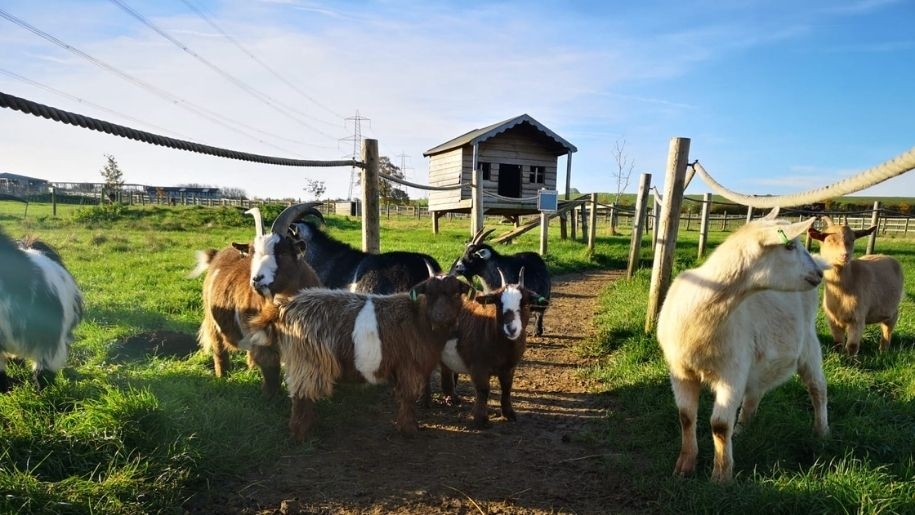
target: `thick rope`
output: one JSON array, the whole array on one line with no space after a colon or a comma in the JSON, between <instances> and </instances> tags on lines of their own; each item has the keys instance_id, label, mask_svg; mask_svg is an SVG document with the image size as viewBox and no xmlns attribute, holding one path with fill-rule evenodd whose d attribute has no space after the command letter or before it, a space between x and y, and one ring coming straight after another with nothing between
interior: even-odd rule
<instances>
[{"instance_id":1,"label":"thick rope","mask_svg":"<svg viewBox=\"0 0 915 515\"><path fill-rule=\"evenodd\" d=\"M538 197L536 196L519 198L515 197L507 197L503 196L490 192L484 190L483 193L486 196L500 200L505 202L514 203L520 203L531 202L536 201Z\"/></svg>"},{"instance_id":2,"label":"thick rope","mask_svg":"<svg viewBox=\"0 0 915 515\"><path fill-rule=\"evenodd\" d=\"M322 161L296 159L275 157L236 151L163 136L58 109L4 93L0 91L0 106L67 124L81 127L155 145L231 159L283 166L308 167L325 167L348 166L364 167L364 163L354 160Z\"/></svg>"},{"instance_id":3,"label":"thick rope","mask_svg":"<svg viewBox=\"0 0 915 515\"><path fill-rule=\"evenodd\" d=\"M915 168L915 147L904 153L873 168L865 170L854 176L826 186L800 193L775 196L766 196L744 195L725 188L711 177L698 161L691 165L707 184L715 193L735 202L751 207L764 209L803 205L843 196L870 187L907 172Z\"/></svg>"},{"instance_id":4,"label":"thick rope","mask_svg":"<svg viewBox=\"0 0 915 515\"><path fill-rule=\"evenodd\" d=\"M460 189L465 186L461 184L450 186L431 186L414 183L405 180L401 178L379 172L378 174L381 178L410 187L423 190L442 191L448 191Z\"/></svg>"}]
</instances>

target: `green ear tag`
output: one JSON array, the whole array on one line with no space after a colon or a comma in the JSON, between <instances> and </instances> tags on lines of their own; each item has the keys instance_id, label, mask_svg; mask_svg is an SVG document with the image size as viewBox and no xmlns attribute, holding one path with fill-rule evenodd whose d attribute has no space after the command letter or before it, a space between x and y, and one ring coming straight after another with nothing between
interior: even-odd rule
<instances>
[{"instance_id":1,"label":"green ear tag","mask_svg":"<svg viewBox=\"0 0 915 515\"><path fill-rule=\"evenodd\" d=\"M778 233L781 237L786 247L790 245L792 243L791 242L782 229L778 229Z\"/></svg>"},{"instance_id":2,"label":"green ear tag","mask_svg":"<svg viewBox=\"0 0 915 515\"><path fill-rule=\"evenodd\" d=\"M416 290L412 289L410 291L410 299L415 302L417 300L417 296L415 291Z\"/></svg>"}]
</instances>

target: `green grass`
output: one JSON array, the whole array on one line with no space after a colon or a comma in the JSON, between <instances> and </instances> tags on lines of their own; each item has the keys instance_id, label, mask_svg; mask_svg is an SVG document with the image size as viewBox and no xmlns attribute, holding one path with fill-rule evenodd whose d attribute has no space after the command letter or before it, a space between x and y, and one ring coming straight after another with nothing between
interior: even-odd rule
<instances>
[{"instance_id":1,"label":"green grass","mask_svg":"<svg viewBox=\"0 0 915 515\"><path fill-rule=\"evenodd\" d=\"M198 352L176 357L149 357L144 348L128 348L144 335L169 331L182 334L192 341L201 317L200 288L203 280L186 278L195 265L195 250L251 239L253 219L234 208L60 205L54 218L49 204L0 202L0 227L14 239L33 233L56 248L85 294L86 310L65 370L49 388L39 391L32 386L29 364L11 363L8 372L18 385L0 400L0 513L136 513L178 511L185 499L218 487L225 478L239 477L281 455L309 452L309 446L293 446L287 439L288 399L266 402L261 398L259 372L246 370L242 353L233 356L233 370L225 380L214 379L210 358ZM432 236L430 219L383 219L382 250L400 249L427 252L446 267L461 253L468 236L468 219L442 220L440 235ZM581 242L560 242L557 224L552 233L549 264L554 273L619 263L622 239L601 242L592 257ZM335 237L359 247L361 239L359 219L330 216L327 230ZM514 250L537 250L537 231L517 239ZM349 409L336 401L320 407L329 411ZM264 208L268 224L281 208Z\"/></svg>"},{"instance_id":2,"label":"green grass","mask_svg":"<svg viewBox=\"0 0 915 515\"><path fill-rule=\"evenodd\" d=\"M33 388L27 365L11 364L8 372L20 384L0 399L0 513L124 513L179 512L183 502L194 495L204 497L228 478L239 478L282 455L307 455L311 447L290 445L287 435L288 400L266 402L261 398L259 373L245 369L243 354L233 355L233 371L222 381L213 377L210 358L198 352L172 357L146 355L147 348L128 348L137 336L171 330L192 339L201 318L200 279L185 278L195 263L194 251L252 238L252 219L233 208L59 206L56 218L47 204L0 203L0 227L14 238L32 232L57 248L86 295L86 312L65 370L45 391ZM655 339L642 333L649 275L644 269L631 281L615 281L602 294L596 337L582 346L580 352L598 357L601 365L590 371L612 400L609 415L594 437L605 439L621 452L609 465L632 476L631 494L650 500L662 511L716 512L912 512L915 433L915 318L910 287L891 353L876 354L876 332L869 329L859 363L850 363L827 351L832 437L821 442L812 435L809 405L804 390L795 380L767 396L754 423L735 442L737 482L723 488L707 482L711 447L708 427L700 425L700 473L696 479L676 480L669 477L678 448L679 431L665 368ZM459 255L468 237L469 219L442 220L440 235L432 236L430 219L382 218L381 250L405 249L430 253L445 268ZM558 222L550 227L548 266L554 274L593 268L625 268L628 236L610 236L602 222L593 254L580 242L559 239ZM328 216L328 230L334 237L358 246L361 238L358 219ZM915 256L908 241L880 239L877 250L899 255L910 277L915 276ZM358 391L349 396L345 395L318 407L330 420L358 407ZM686 233L678 246L677 269L695 265L695 233ZM533 231L516 239L512 251L537 250L538 233ZM706 395L701 413L707 418L710 403ZM713 243L725 235L712 234Z\"/></svg>"},{"instance_id":3,"label":"green grass","mask_svg":"<svg viewBox=\"0 0 915 515\"><path fill-rule=\"evenodd\" d=\"M915 323L913 315L915 289L909 282L890 352L878 353L879 330L875 325L867 329L858 363L831 351L831 338L821 312L817 328L824 350L829 397L830 436L822 441L813 435L810 401L800 381L795 379L765 396L756 419L734 441L736 482L723 487L709 482L713 449L708 419L711 414L711 393L704 393L700 407L698 431L700 459L696 478L684 479L670 477L680 446L679 423L662 354L654 335L643 334L650 270L641 270L633 280L611 283L600 296L600 308L595 320L598 335L580 350L601 360L590 372L614 400L604 433L609 443L631 457L611 465L623 468L623 476L638 477L632 484L633 493L656 502L659 511L675 513L914 513L915 509ZM915 257L911 241L880 238L876 249L899 258L909 278L915 277ZM681 233L674 272L696 265L696 233ZM712 234L713 243L721 242L726 234ZM858 255L863 254L864 240L859 241Z\"/></svg>"}]
</instances>

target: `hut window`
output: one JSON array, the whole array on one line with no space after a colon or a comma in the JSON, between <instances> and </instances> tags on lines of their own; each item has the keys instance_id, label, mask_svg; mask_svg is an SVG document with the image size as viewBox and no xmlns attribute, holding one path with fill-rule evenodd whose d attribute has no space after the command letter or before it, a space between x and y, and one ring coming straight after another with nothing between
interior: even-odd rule
<instances>
[{"instance_id":1,"label":"hut window","mask_svg":"<svg viewBox=\"0 0 915 515\"><path fill-rule=\"evenodd\" d=\"M491 180L491 162L478 162L478 166L482 173L482 180Z\"/></svg>"},{"instance_id":2,"label":"hut window","mask_svg":"<svg viewBox=\"0 0 915 515\"><path fill-rule=\"evenodd\" d=\"M545 166L530 166L529 181L531 183L539 183L541 184L545 182Z\"/></svg>"}]
</instances>

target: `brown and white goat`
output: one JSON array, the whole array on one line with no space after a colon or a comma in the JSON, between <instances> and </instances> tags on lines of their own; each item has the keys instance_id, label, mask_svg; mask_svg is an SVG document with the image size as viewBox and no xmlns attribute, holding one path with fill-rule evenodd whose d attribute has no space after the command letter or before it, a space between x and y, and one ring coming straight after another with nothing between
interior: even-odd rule
<instances>
[{"instance_id":1,"label":"brown and white goat","mask_svg":"<svg viewBox=\"0 0 915 515\"><path fill-rule=\"evenodd\" d=\"M887 350L899 313L899 307L903 294L903 272L900 263L890 256L875 254L854 258L854 240L874 233L876 226L860 230L853 230L846 225L835 224L829 217L824 216L825 228L821 231L811 227L808 232L812 239L820 240L820 254L832 267L824 273L825 282L823 304L826 316L837 350L845 349L850 356L857 355L865 325L879 323L881 327L880 351Z\"/></svg>"},{"instance_id":2,"label":"brown and white goat","mask_svg":"<svg viewBox=\"0 0 915 515\"><path fill-rule=\"evenodd\" d=\"M215 376L223 377L228 365L228 350L239 350L239 343L248 333L247 320L263 310L276 295L292 295L304 288L320 286L317 276L303 258L302 243L288 235L288 227L301 213L314 205L310 203L292 206L283 211L274 222L270 234L264 234L259 211L252 211L256 219L257 235L251 244L235 243L221 250L210 249L198 253L198 266L191 275L195 276L207 270L202 290L204 317L198 332L198 341L204 350L213 355ZM275 345L263 345L248 351L248 366L258 366L263 376L262 391L267 396L278 394L280 387L280 357Z\"/></svg>"},{"instance_id":3,"label":"brown and white goat","mask_svg":"<svg viewBox=\"0 0 915 515\"><path fill-rule=\"evenodd\" d=\"M344 380L376 384L391 381L397 403L396 428L403 433L415 433L418 429L414 406L422 393L427 378L438 364L446 341L454 337L464 295L469 292L470 286L452 276L436 275L415 286L410 293L379 295L355 293L343 290L315 289L304 290L290 299L280 299L275 309L265 311L250 321L252 332L241 345L278 345L284 361L286 384L293 403L289 426L294 441L302 442L314 420L314 401L331 395L336 382Z\"/></svg>"},{"instance_id":4,"label":"brown and white goat","mask_svg":"<svg viewBox=\"0 0 915 515\"><path fill-rule=\"evenodd\" d=\"M488 411L487 407L490 391L490 376L497 376L500 386L502 416L511 421L517 420L511 404L511 394L514 372L526 349L526 328L531 316L531 307L540 295L524 287L524 268L521 267L518 284L506 284L505 277L500 269L501 287L486 294L477 296L474 300L466 299L458 323L458 337L447 341L442 355L441 380L445 403L451 405L460 402L454 391L458 374L470 374L475 390L475 400L473 410L473 425L480 429L488 425Z\"/></svg>"}]
</instances>

